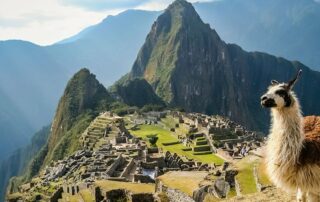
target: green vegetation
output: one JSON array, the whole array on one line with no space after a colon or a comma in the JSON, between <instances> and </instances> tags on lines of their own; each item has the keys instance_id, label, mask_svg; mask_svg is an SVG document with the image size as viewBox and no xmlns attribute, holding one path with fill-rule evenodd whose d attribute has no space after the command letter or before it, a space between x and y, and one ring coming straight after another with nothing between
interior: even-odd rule
<instances>
[{"instance_id":1,"label":"green vegetation","mask_svg":"<svg viewBox=\"0 0 320 202\"><path fill-rule=\"evenodd\" d=\"M95 184L105 191L108 191L114 189L126 189L134 193L154 193L155 189L155 185L153 184L136 183L126 182L112 181L106 180L102 180L100 181L96 181Z\"/></svg>"},{"instance_id":2,"label":"green vegetation","mask_svg":"<svg viewBox=\"0 0 320 202\"><path fill-rule=\"evenodd\" d=\"M56 146L52 149L52 152L47 154L47 159L54 160L58 160L62 159L67 156L72 154L74 152L80 148L80 144L79 139L80 136L90 124L91 121L95 118L97 114L95 113L86 113L80 115L75 122L75 124L70 130L65 133L61 140L57 142Z\"/></svg>"},{"instance_id":3,"label":"green vegetation","mask_svg":"<svg viewBox=\"0 0 320 202\"><path fill-rule=\"evenodd\" d=\"M50 133L50 126L46 126L34 135L31 141L31 144L22 149L11 157L14 162L12 166L10 169L11 174L8 174L8 176L23 174L22 176L12 178L9 183L8 188L12 193L18 191L18 186L26 182L36 175L40 169L42 165L44 159L47 152L47 139ZM0 181L5 179L7 177L1 176L5 174L1 172L0 175ZM22 159L22 162L19 160Z\"/></svg>"},{"instance_id":4,"label":"green vegetation","mask_svg":"<svg viewBox=\"0 0 320 202\"><path fill-rule=\"evenodd\" d=\"M139 126L138 130L130 130L131 134L144 139L147 139L147 136L151 134L157 134L159 138L157 143L158 143L159 148L160 147L165 151L169 151L173 153L177 153L178 155L187 157L187 158L196 160L202 162L207 163L211 163L222 164L223 160L210 152L210 155L209 153L200 155L194 155L192 151L189 151L189 149L180 143L178 144L172 144L165 146L166 143L175 143L179 141L176 135L168 130L169 129L165 129L159 124L157 125L143 125Z\"/></svg>"},{"instance_id":5,"label":"green vegetation","mask_svg":"<svg viewBox=\"0 0 320 202\"><path fill-rule=\"evenodd\" d=\"M82 69L74 75L70 80L67 85L63 95L60 100L52 126L52 130L48 144L48 153L44 162L44 165L48 164L51 160L58 160L70 154L79 148L79 142L78 140L83 131L88 127L90 122L102 111L110 109L111 105L114 101L102 84L101 84L96 80L96 76L92 74L86 69Z\"/></svg>"},{"instance_id":6,"label":"green vegetation","mask_svg":"<svg viewBox=\"0 0 320 202\"><path fill-rule=\"evenodd\" d=\"M149 136L151 135L147 136L148 139L151 146L156 146L156 144L159 138L158 139L157 135L155 135Z\"/></svg>"},{"instance_id":7,"label":"green vegetation","mask_svg":"<svg viewBox=\"0 0 320 202\"><path fill-rule=\"evenodd\" d=\"M271 181L270 181L266 171L265 163L262 161L260 162L258 162L257 169L259 183L260 183L265 186L271 185L272 184Z\"/></svg>"},{"instance_id":8,"label":"green vegetation","mask_svg":"<svg viewBox=\"0 0 320 202\"><path fill-rule=\"evenodd\" d=\"M165 104L154 92L150 84L144 79L138 78L130 80L128 76L125 76L117 82L111 89L114 93L118 95L122 98L123 102L131 106L136 106L143 109L142 110L142 111L146 111L152 109L158 109L156 110L162 109L165 105Z\"/></svg>"},{"instance_id":9,"label":"green vegetation","mask_svg":"<svg viewBox=\"0 0 320 202\"><path fill-rule=\"evenodd\" d=\"M236 177L237 180L240 185L241 193L244 194L248 194L257 192L256 184L253 173L253 168L256 161L255 159L251 159L250 156L248 157L246 157L240 160L236 165L239 170L239 174Z\"/></svg>"}]
</instances>

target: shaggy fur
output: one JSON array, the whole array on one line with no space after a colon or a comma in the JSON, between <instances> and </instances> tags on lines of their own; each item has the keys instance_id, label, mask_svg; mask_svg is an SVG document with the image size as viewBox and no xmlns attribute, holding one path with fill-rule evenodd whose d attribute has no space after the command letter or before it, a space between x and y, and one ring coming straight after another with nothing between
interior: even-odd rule
<instances>
[{"instance_id":1,"label":"shaggy fur","mask_svg":"<svg viewBox=\"0 0 320 202\"><path fill-rule=\"evenodd\" d=\"M278 187L290 192L297 192L297 197L298 201L319 201L320 183L320 139L318 139L319 135L305 136L303 124L303 120L300 108L299 102L295 95L291 90L291 86L287 88L288 84L280 84L276 83L269 87L268 92L262 97L262 101L267 98L274 100L275 106L271 107L272 123L269 138L267 144L267 156L266 154L267 171L272 182ZM286 105L285 96L281 96L276 94L280 89L286 89L290 100L290 105Z\"/></svg>"}]
</instances>

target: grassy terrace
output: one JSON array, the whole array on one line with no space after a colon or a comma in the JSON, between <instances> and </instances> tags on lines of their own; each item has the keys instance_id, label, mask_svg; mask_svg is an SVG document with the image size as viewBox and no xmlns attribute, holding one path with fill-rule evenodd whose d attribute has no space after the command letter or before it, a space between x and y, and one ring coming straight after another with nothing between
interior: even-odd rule
<instances>
[{"instance_id":1,"label":"grassy terrace","mask_svg":"<svg viewBox=\"0 0 320 202\"><path fill-rule=\"evenodd\" d=\"M102 180L100 181L96 181L95 184L103 189L103 190L108 191L115 189L126 189L134 193L154 193L155 189L155 185L153 184L136 183L124 182L112 181L106 180Z\"/></svg>"},{"instance_id":2,"label":"grassy terrace","mask_svg":"<svg viewBox=\"0 0 320 202\"><path fill-rule=\"evenodd\" d=\"M253 166L255 166L251 163L246 161L246 159L242 159L238 164L237 162L237 166L239 170L239 174L236 177L237 180L240 185L241 193L244 194L248 194L257 192L257 190L255 180L253 174Z\"/></svg>"},{"instance_id":3,"label":"grassy terrace","mask_svg":"<svg viewBox=\"0 0 320 202\"><path fill-rule=\"evenodd\" d=\"M186 171L188 172L169 172L159 177L158 178L167 186L171 188L177 189L189 195L190 196L192 196L194 190L198 189L199 187L199 183L204 180L208 173L206 172L200 171L196 171L192 172Z\"/></svg>"},{"instance_id":4,"label":"grassy terrace","mask_svg":"<svg viewBox=\"0 0 320 202\"><path fill-rule=\"evenodd\" d=\"M265 163L262 160L257 166L258 178L259 181L263 186L267 186L272 185L272 184L269 179L266 171Z\"/></svg>"},{"instance_id":5,"label":"grassy terrace","mask_svg":"<svg viewBox=\"0 0 320 202\"><path fill-rule=\"evenodd\" d=\"M164 151L168 151L179 154L179 155L188 157L187 158L196 160L205 163L211 163L222 164L223 160L215 155L213 154L193 155L193 151L183 151L182 149L187 147L179 143L179 144L170 145L165 147L162 143L174 142L178 141L177 135L174 133L169 131L169 129L165 129L159 124L155 125L141 125L138 130L130 131L131 133L132 134L138 137L143 137L141 138L145 139L147 135L156 134L158 134L159 140L158 138L157 146L162 148Z\"/></svg>"},{"instance_id":6,"label":"grassy terrace","mask_svg":"<svg viewBox=\"0 0 320 202\"><path fill-rule=\"evenodd\" d=\"M255 165L256 165L258 174L258 180L262 185L266 186L271 184L266 173L264 163L259 158L252 156L248 156L239 161L236 165L240 172L239 173L236 177L240 185L242 194L248 194L257 192L256 185L254 178L253 171Z\"/></svg>"}]
</instances>

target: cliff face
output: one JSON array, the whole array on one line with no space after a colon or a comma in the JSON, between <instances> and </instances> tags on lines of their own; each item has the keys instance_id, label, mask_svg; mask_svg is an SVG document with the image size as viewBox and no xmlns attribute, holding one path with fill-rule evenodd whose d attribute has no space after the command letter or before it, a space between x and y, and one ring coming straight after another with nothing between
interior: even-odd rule
<instances>
[{"instance_id":1,"label":"cliff face","mask_svg":"<svg viewBox=\"0 0 320 202\"><path fill-rule=\"evenodd\" d=\"M141 77L148 81L158 96L164 100L170 105L182 107L186 110L211 114L218 114L226 116L252 129L267 130L268 126L268 112L261 109L259 102L260 97L266 89L272 79L277 79L281 81L287 81L299 68L303 69L304 75L297 85L296 90L301 100L305 114L320 114L320 106L317 102L320 91L320 74L297 62L293 62L260 52L246 52L236 45L232 44L226 44L209 25L204 24L190 3L183 0L177 0L166 9L153 25L151 30L146 39L145 43L141 49L130 73L129 79L139 78Z\"/></svg>"}]
</instances>

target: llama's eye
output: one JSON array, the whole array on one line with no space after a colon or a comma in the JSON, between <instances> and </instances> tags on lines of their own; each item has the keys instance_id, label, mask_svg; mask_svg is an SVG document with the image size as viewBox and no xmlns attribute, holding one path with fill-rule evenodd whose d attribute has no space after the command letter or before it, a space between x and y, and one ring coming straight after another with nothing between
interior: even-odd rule
<instances>
[{"instance_id":1,"label":"llama's eye","mask_svg":"<svg viewBox=\"0 0 320 202\"><path fill-rule=\"evenodd\" d=\"M282 97L287 95L287 91L285 90L278 90L274 93L280 96L282 96Z\"/></svg>"}]
</instances>

